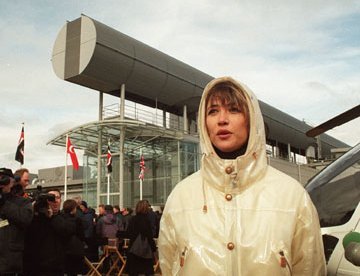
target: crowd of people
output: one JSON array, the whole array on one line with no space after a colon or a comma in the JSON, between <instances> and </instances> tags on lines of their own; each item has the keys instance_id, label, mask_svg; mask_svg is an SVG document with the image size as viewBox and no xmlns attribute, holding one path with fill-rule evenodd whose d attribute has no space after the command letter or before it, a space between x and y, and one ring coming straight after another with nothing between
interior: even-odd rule
<instances>
[{"instance_id":1,"label":"crowd of people","mask_svg":"<svg viewBox=\"0 0 360 276\"><path fill-rule=\"evenodd\" d=\"M153 239L158 237L160 217L160 213L152 210L150 203L146 200L139 201L136 208L136 216L131 208L121 208L117 206L99 204L98 213L79 197L65 200L62 204L62 196L59 189L49 188L45 191L39 190L31 194L26 193L25 189L29 183L29 172L25 169L21 169L13 174L11 170L6 168L0 168L0 275L41 275L46 276L86 274L88 269L85 264L84 257L86 256L90 262L97 262L103 253L103 247L108 244L108 239L116 238L121 241L128 238L130 246L138 234L146 235L153 251L157 250ZM154 261L138 258L130 253L121 252L128 257L127 268L129 275L136 275L140 273L152 274L149 269ZM119 249L123 250L120 242Z\"/></svg>"}]
</instances>

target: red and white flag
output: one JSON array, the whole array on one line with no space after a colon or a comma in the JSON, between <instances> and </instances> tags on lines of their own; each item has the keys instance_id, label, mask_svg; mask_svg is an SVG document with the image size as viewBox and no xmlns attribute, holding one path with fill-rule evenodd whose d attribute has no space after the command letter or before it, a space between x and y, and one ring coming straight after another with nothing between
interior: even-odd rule
<instances>
[{"instance_id":1,"label":"red and white flag","mask_svg":"<svg viewBox=\"0 0 360 276\"><path fill-rule=\"evenodd\" d=\"M140 168L139 179L143 181L144 180L145 170L146 166L145 168L145 163L143 155L142 154L140 161Z\"/></svg>"},{"instance_id":2,"label":"red and white flag","mask_svg":"<svg viewBox=\"0 0 360 276\"><path fill-rule=\"evenodd\" d=\"M69 136L67 139L67 153L70 154L71 159L72 161L73 167L76 171L77 169L78 171L79 165L76 153L75 154L75 149L73 145L72 145Z\"/></svg>"},{"instance_id":3,"label":"red and white flag","mask_svg":"<svg viewBox=\"0 0 360 276\"><path fill-rule=\"evenodd\" d=\"M112 152L111 154L110 146L108 146L107 153L107 161L106 166L107 164L107 170L109 174L112 172Z\"/></svg>"}]
</instances>

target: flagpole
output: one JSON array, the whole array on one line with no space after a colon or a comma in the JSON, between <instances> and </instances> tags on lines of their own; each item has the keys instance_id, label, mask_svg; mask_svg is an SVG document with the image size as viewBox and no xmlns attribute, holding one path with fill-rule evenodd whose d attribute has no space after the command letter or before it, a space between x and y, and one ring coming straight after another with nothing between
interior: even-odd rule
<instances>
[{"instance_id":1,"label":"flagpole","mask_svg":"<svg viewBox=\"0 0 360 276\"><path fill-rule=\"evenodd\" d=\"M143 184L143 181L141 176L140 178L140 199L141 201L143 197L142 192L143 186L142 188ZM140 159L141 161L142 153L142 148L140 148ZM141 168L140 169L141 171Z\"/></svg>"},{"instance_id":2,"label":"flagpole","mask_svg":"<svg viewBox=\"0 0 360 276\"><path fill-rule=\"evenodd\" d=\"M24 151L26 150L23 150L23 163L25 160ZM24 124L26 123L22 122L22 130L24 130ZM21 162L20 165L20 169L21 169L23 164ZM24 147L25 149L25 144Z\"/></svg>"},{"instance_id":3,"label":"flagpole","mask_svg":"<svg viewBox=\"0 0 360 276\"><path fill-rule=\"evenodd\" d=\"M110 202L110 174L108 166L110 164L107 164L107 203L109 206ZM110 139L108 139L108 141L107 156L108 156L108 153L110 149L109 150L110 144ZM108 157L107 160L105 161L109 162Z\"/></svg>"},{"instance_id":4,"label":"flagpole","mask_svg":"<svg viewBox=\"0 0 360 276\"><path fill-rule=\"evenodd\" d=\"M68 151L67 153L68 145L68 134L66 134L66 140L65 153L66 157L65 158L65 169L64 178L65 176L64 183L64 202L67 198L67 173L68 175L67 169L67 165Z\"/></svg>"},{"instance_id":5,"label":"flagpole","mask_svg":"<svg viewBox=\"0 0 360 276\"><path fill-rule=\"evenodd\" d=\"M110 173L107 173L107 203L109 206L110 202Z\"/></svg>"}]
</instances>

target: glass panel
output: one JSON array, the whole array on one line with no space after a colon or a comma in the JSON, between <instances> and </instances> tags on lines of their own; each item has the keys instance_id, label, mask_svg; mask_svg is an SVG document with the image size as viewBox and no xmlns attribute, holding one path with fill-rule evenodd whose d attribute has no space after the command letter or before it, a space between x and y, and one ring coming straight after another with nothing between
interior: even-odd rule
<instances>
[{"instance_id":1,"label":"glass panel","mask_svg":"<svg viewBox=\"0 0 360 276\"><path fill-rule=\"evenodd\" d=\"M139 175L140 169L139 165L140 159L140 149L144 157L145 163L145 174L142 191L143 199L148 199L153 206L160 206L165 204L167 198L172 190L180 180L193 173L199 169L199 156L197 143L183 142L169 138L159 137L154 139L133 151L129 149L125 150L124 163L124 192L123 198L124 207L134 207L140 198L140 184ZM87 169L88 175L84 183L83 198L90 202L96 207L97 167L97 158L92 156L85 156ZM112 204L119 204L119 157L113 154L112 160L113 170L110 176L110 191ZM101 203L106 203L107 185L107 177L106 158L101 158L101 170L100 199Z\"/></svg>"},{"instance_id":2,"label":"glass panel","mask_svg":"<svg viewBox=\"0 0 360 276\"><path fill-rule=\"evenodd\" d=\"M360 200L360 166L358 162L345 170L325 184L319 187L311 192L311 197L318 211L321 226L324 227L334 226L343 224L349 221L357 206Z\"/></svg>"}]
</instances>

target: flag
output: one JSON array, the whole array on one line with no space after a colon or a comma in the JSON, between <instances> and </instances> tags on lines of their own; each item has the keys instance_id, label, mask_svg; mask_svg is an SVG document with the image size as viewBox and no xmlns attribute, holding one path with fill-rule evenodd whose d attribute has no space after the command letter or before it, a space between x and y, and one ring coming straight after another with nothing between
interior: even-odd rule
<instances>
[{"instance_id":1,"label":"flag","mask_svg":"<svg viewBox=\"0 0 360 276\"><path fill-rule=\"evenodd\" d=\"M108 144L107 155L107 162L106 164L108 173L110 174L112 171L112 154L110 150L110 146Z\"/></svg>"},{"instance_id":2,"label":"flag","mask_svg":"<svg viewBox=\"0 0 360 276\"><path fill-rule=\"evenodd\" d=\"M69 137L67 137L67 153L69 153L72 161L73 167L76 170L78 170L79 166L77 157L76 155L74 146L72 145Z\"/></svg>"},{"instance_id":3,"label":"flag","mask_svg":"<svg viewBox=\"0 0 360 276\"><path fill-rule=\"evenodd\" d=\"M21 132L20 137L18 143L18 144L15 156L15 160L21 163L22 166L24 163L24 128L23 126Z\"/></svg>"},{"instance_id":4,"label":"flag","mask_svg":"<svg viewBox=\"0 0 360 276\"><path fill-rule=\"evenodd\" d=\"M143 155L142 154L140 161L140 168L139 179L143 181L144 179L145 170L146 166L145 168L145 163Z\"/></svg>"}]
</instances>

